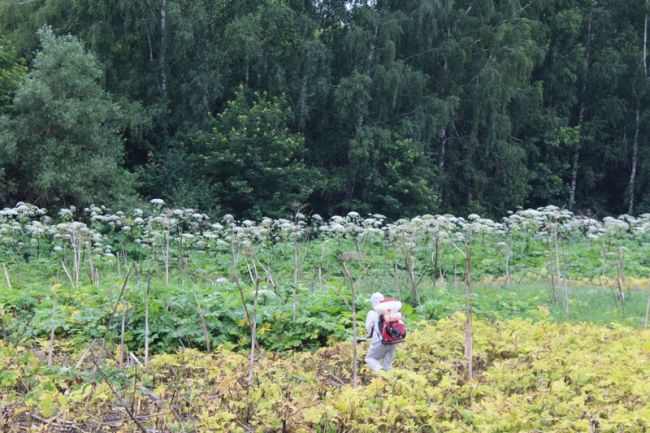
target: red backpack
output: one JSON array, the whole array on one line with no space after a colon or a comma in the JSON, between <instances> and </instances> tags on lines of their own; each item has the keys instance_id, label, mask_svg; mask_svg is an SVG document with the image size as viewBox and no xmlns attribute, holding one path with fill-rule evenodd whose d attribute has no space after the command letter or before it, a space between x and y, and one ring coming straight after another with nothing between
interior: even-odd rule
<instances>
[{"instance_id":1,"label":"red backpack","mask_svg":"<svg viewBox=\"0 0 650 433\"><path fill-rule=\"evenodd\" d=\"M401 307L401 303L393 298L387 298L379 303L375 308L379 315L378 326L380 332L382 344L387 345L392 345L404 341L407 331L402 319L402 314L398 311Z\"/></svg>"}]
</instances>

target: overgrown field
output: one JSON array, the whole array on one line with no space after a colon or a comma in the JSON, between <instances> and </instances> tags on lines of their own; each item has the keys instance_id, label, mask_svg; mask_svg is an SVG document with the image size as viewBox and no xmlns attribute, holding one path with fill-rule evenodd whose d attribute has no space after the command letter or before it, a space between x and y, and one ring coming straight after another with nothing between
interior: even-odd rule
<instances>
[{"instance_id":1,"label":"overgrown field","mask_svg":"<svg viewBox=\"0 0 650 433\"><path fill-rule=\"evenodd\" d=\"M0 358L4 431L21 431L18 426L31 426L30 431L138 431L132 416L148 431L171 432L275 432L613 432L640 433L650 430L650 332L617 325L559 324L521 320L477 324L475 330L475 357L477 374L472 382L466 382L463 358L463 316L456 315L433 324L421 324L400 347L395 370L379 377L372 376L365 368L361 370L362 386L350 387L351 344L341 343L312 352L266 352L260 357L253 385L247 384L247 356L221 348L208 354L191 348L153 357L147 370L132 363L120 369L110 358L93 370L98 358L90 357L74 368L80 353L60 354L55 366L48 368L45 361L24 347L0 346Z\"/></svg>"},{"instance_id":2,"label":"overgrown field","mask_svg":"<svg viewBox=\"0 0 650 433\"><path fill-rule=\"evenodd\" d=\"M0 339L0 431L140 431L345 432L376 431L451 432L647 432L649 427L650 339L647 329L649 298L650 215L592 220L554 208L519 211L497 222L473 215L465 219L447 215L425 216L388 223L381 215L333 217L328 221L298 213L291 219L237 221L229 215L216 222L191 209L165 209L155 200L149 208L113 213L103 208L63 209L52 219L45 210L24 204L0 212ZM354 333L353 316L362 330L369 294L375 291L401 298L410 331L407 343L401 345L395 372L376 378L362 366L355 388L354 365L362 365L364 345L357 346L357 363L353 362ZM473 325L462 317L474 317L473 336L466 334ZM473 356L467 356L468 340L473 346Z\"/></svg>"}]
</instances>

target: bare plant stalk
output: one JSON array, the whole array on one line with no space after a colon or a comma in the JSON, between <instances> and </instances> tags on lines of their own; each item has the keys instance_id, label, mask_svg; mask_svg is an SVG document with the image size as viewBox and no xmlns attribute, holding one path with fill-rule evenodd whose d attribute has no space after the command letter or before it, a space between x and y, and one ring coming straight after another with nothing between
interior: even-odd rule
<instances>
[{"instance_id":1,"label":"bare plant stalk","mask_svg":"<svg viewBox=\"0 0 650 433\"><path fill-rule=\"evenodd\" d=\"M48 367L52 366L53 357L54 343L55 334L56 320L55 313L56 315L56 301L53 301L51 320L51 325L50 338L48 352Z\"/></svg>"},{"instance_id":2,"label":"bare plant stalk","mask_svg":"<svg viewBox=\"0 0 650 433\"><path fill-rule=\"evenodd\" d=\"M248 263L247 261L246 264L248 272L249 277L252 285L256 284L255 283L255 278L253 275L252 269Z\"/></svg>"},{"instance_id":3,"label":"bare plant stalk","mask_svg":"<svg viewBox=\"0 0 650 433\"><path fill-rule=\"evenodd\" d=\"M3 263L2 266L3 266L3 270L6 283L9 290L12 290L12 286L10 278L7 267L5 263Z\"/></svg>"},{"instance_id":4,"label":"bare plant stalk","mask_svg":"<svg viewBox=\"0 0 650 433\"><path fill-rule=\"evenodd\" d=\"M66 266L64 261L61 262L64 271L69 281L71 286L74 286L74 281L69 271Z\"/></svg>"},{"instance_id":5,"label":"bare plant stalk","mask_svg":"<svg viewBox=\"0 0 650 433\"><path fill-rule=\"evenodd\" d=\"M562 282L561 276L559 258L559 252L558 229L556 225L554 232L554 238L555 260L555 269L554 269L556 276L558 284L558 285ZM553 300L555 304L557 301L556 296L554 290L554 298Z\"/></svg>"},{"instance_id":6,"label":"bare plant stalk","mask_svg":"<svg viewBox=\"0 0 650 433\"><path fill-rule=\"evenodd\" d=\"M352 380L352 386L356 387L358 383L358 365L357 342L358 335L356 313L356 291L353 278L344 260L343 265L344 271L350 287L352 297L350 305L352 316L353 339L352 344L353 353L352 366L353 375Z\"/></svg>"},{"instance_id":7,"label":"bare plant stalk","mask_svg":"<svg viewBox=\"0 0 650 433\"><path fill-rule=\"evenodd\" d=\"M294 322L296 320L297 298L297 289L299 280L301 276L302 269L302 261L301 246L300 242L297 238L294 242L294 283L292 286L292 318Z\"/></svg>"},{"instance_id":8,"label":"bare plant stalk","mask_svg":"<svg viewBox=\"0 0 650 433\"><path fill-rule=\"evenodd\" d=\"M76 245L76 256L75 271L74 269L75 275L75 283L78 284L80 280L81 276L82 256L82 246L81 241L82 240L78 239Z\"/></svg>"},{"instance_id":9,"label":"bare plant stalk","mask_svg":"<svg viewBox=\"0 0 650 433\"><path fill-rule=\"evenodd\" d=\"M248 309L243 291L239 279L237 279L236 282L244 310L247 321L249 323L249 327L253 326L252 325L251 316L248 310Z\"/></svg>"},{"instance_id":10,"label":"bare plant stalk","mask_svg":"<svg viewBox=\"0 0 650 433\"><path fill-rule=\"evenodd\" d=\"M436 286L436 281L438 277L439 269L439 255L440 245L439 236L436 235L435 240L435 247L434 252L432 257L433 271L432 273L433 277L432 279L434 290Z\"/></svg>"},{"instance_id":11,"label":"bare plant stalk","mask_svg":"<svg viewBox=\"0 0 650 433\"><path fill-rule=\"evenodd\" d=\"M231 271L233 280L235 280L238 284L240 279L237 267L239 254L237 250L237 248L235 244L235 240L231 243Z\"/></svg>"},{"instance_id":12,"label":"bare plant stalk","mask_svg":"<svg viewBox=\"0 0 650 433\"><path fill-rule=\"evenodd\" d=\"M295 323L297 317L296 313L297 307L297 289L296 284L292 285L292 319Z\"/></svg>"},{"instance_id":13,"label":"bare plant stalk","mask_svg":"<svg viewBox=\"0 0 650 433\"><path fill-rule=\"evenodd\" d=\"M505 267L505 278L504 280L503 287L506 288L509 286L510 272L510 262L512 251L512 235L508 236L508 241L506 246Z\"/></svg>"},{"instance_id":14,"label":"bare plant stalk","mask_svg":"<svg viewBox=\"0 0 650 433\"><path fill-rule=\"evenodd\" d=\"M394 286L397 287L398 291L398 296L401 297L401 292L400 275L397 261L395 260L393 263L394 273L395 279Z\"/></svg>"},{"instance_id":15,"label":"bare plant stalk","mask_svg":"<svg viewBox=\"0 0 650 433\"><path fill-rule=\"evenodd\" d=\"M134 353L130 352L129 353L129 358L137 364L138 366L143 367L145 367L144 366Z\"/></svg>"},{"instance_id":16,"label":"bare plant stalk","mask_svg":"<svg viewBox=\"0 0 650 433\"><path fill-rule=\"evenodd\" d=\"M322 269L322 268L319 264L318 270L319 288L321 291L323 288Z\"/></svg>"},{"instance_id":17,"label":"bare plant stalk","mask_svg":"<svg viewBox=\"0 0 650 433\"><path fill-rule=\"evenodd\" d=\"M120 396L115 390L108 378L101 369L95 360L92 360L95 366L95 370L99 372L102 377L120 406L126 411L128 415L142 433L149 433L147 429L143 426L141 422L137 419L129 408L129 406Z\"/></svg>"},{"instance_id":18,"label":"bare plant stalk","mask_svg":"<svg viewBox=\"0 0 650 433\"><path fill-rule=\"evenodd\" d=\"M466 240L465 267L466 304L465 340L465 355L468 365L468 380L471 381L473 377L473 339L472 316L472 300L471 277L471 261L472 249L471 240Z\"/></svg>"},{"instance_id":19,"label":"bare plant stalk","mask_svg":"<svg viewBox=\"0 0 650 433\"><path fill-rule=\"evenodd\" d=\"M620 303L622 311L624 309L625 297L623 290L625 284L624 265L624 257L623 250L620 246L618 249L617 283L618 293L618 299Z\"/></svg>"},{"instance_id":20,"label":"bare plant stalk","mask_svg":"<svg viewBox=\"0 0 650 433\"><path fill-rule=\"evenodd\" d=\"M251 319L252 320L251 327L251 347L249 360L248 383L250 386L253 382L253 376L255 357L255 350L257 343L256 337L257 317L258 296L259 292L260 280L255 264L253 264L253 268L255 273L255 288L253 309Z\"/></svg>"},{"instance_id":21,"label":"bare plant stalk","mask_svg":"<svg viewBox=\"0 0 650 433\"><path fill-rule=\"evenodd\" d=\"M105 335L107 333L113 322L114 317L119 304L122 300L123 295L125 291L132 269L129 269L126 274L125 279L123 282L118 298L110 316L107 325L107 330L105 331Z\"/></svg>"},{"instance_id":22,"label":"bare plant stalk","mask_svg":"<svg viewBox=\"0 0 650 433\"><path fill-rule=\"evenodd\" d=\"M96 270L94 266L93 256L92 249L92 244L91 240L88 240L87 245L88 255L88 259L90 275L91 284L96 284L97 282L97 278Z\"/></svg>"},{"instance_id":23,"label":"bare plant stalk","mask_svg":"<svg viewBox=\"0 0 650 433\"><path fill-rule=\"evenodd\" d=\"M294 243L294 284L297 285L298 283L299 273L300 251L300 245L298 241L297 241L295 242Z\"/></svg>"},{"instance_id":24,"label":"bare plant stalk","mask_svg":"<svg viewBox=\"0 0 650 433\"><path fill-rule=\"evenodd\" d=\"M601 251L602 264L602 268L601 272L600 281L601 288L605 291L607 290L607 276L608 264L607 257L605 249L605 246ZM615 295L615 299L617 303L618 301Z\"/></svg>"},{"instance_id":25,"label":"bare plant stalk","mask_svg":"<svg viewBox=\"0 0 650 433\"><path fill-rule=\"evenodd\" d=\"M183 253L184 249L182 233L182 229L181 231L178 235L178 259L177 263L179 270L184 270L184 255Z\"/></svg>"},{"instance_id":26,"label":"bare plant stalk","mask_svg":"<svg viewBox=\"0 0 650 433\"><path fill-rule=\"evenodd\" d=\"M0 326L1 338L5 341L7 341L7 335L6 328L4 324L4 312L1 316L0 314Z\"/></svg>"},{"instance_id":27,"label":"bare plant stalk","mask_svg":"<svg viewBox=\"0 0 650 433\"><path fill-rule=\"evenodd\" d=\"M126 288L127 283L132 270L130 268L127 272L117 300L114 306L108 321L103 335L101 340L102 344L101 349L103 350L105 346L107 337L110 330L118 307L122 301L122 297Z\"/></svg>"},{"instance_id":28,"label":"bare plant stalk","mask_svg":"<svg viewBox=\"0 0 650 433\"><path fill-rule=\"evenodd\" d=\"M258 264L261 266L265 273L266 277L266 281L272 285L275 290L277 286L277 285L273 277L273 274L271 270L270 266L265 266L262 262L258 260ZM269 256L269 264L270 262L271 264L272 260Z\"/></svg>"},{"instance_id":29,"label":"bare plant stalk","mask_svg":"<svg viewBox=\"0 0 650 433\"><path fill-rule=\"evenodd\" d=\"M73 250L73 273L74 281L75 285L79 283L80 274L81 270L81 241L79 238L79 234L74 230L71 235L71 242Z\"/></svg>"},{"instance_id":30,"label":"bare plant stalk","mask_svg":"<svg viewBox=\"0 0 650 433\"><path fill-rule=\"evenodd\" d=\"M74 232L71 235L71 240L73 259L72 266L73 286L78 282L77 271L77 255L76 236Z\"/></svg>"},{"instance_id":31,"label":"bare plant stalk","mask_svg":"<svg viewBox=\"0 0 650 433\"><path fill-rule=\"evenodd\" d=\"M144 363L146 367L148 365L149 357L149 300L151 281L152 275L151 272L148 276L145 298L145 321L144 346L145 344L144 351Z\"/></svg>"},{"instance_id":32,"label":"bare plant stalk","mask_svg":"<svg viewBox=\"0 0 650 433\"><path fill-rule=\"evenodd\" d=\"M644 329L647 329L648 327L649 318L650 314L650 280L649 278L648 288L648 292L646 308L644 320Z\"/></svg>"},{"instance_id":33,"label":"bare plant stalk","mask_svg":"<svg viewBox=\"0 0 650 433\"><path fill-rule=\"evenodd\" d=\"M550 239L547 239L547 255L549 258L547 265L548 274L550 275L552 291L552 296L553 304L556 304L557 298L556 293L555 278L555 274L553 270L553 263L551 258L550 260L551 254Z\"/></svg>"},{"instance_id":34,"label":"bare plant stalk","mask_svg":"<svg viewBox=\"0 0 650 433\"><path fill-rule=\"evenodd\" d=\"M409 252L405 258L405 264L407 271L407 273L413 294L415 298L419 308L423 307L422 306L421 302L417 288L421 282L423 278L415 279L414 262L411 252Z\"/></svg>"},{"instance_id":35,"label":"bare plant stalk","mask_svg":"<svg viewBox=\"0 0 650 433\"><path fill-rule=\"evenodd\" d=\"M119 366L122 367L124 363L125 357L125 340L126 310L126 306L123 302L122 306L121 317L121 323L120 346L120 351Z\"/></svg>"},{"instance_id":36,"label":"bare plant stalk","mask_svg":"<svg viewBox=\"0 0 650 433\"><path fill-rule=\"evenodd\" d=\"M75 368L78 369L82 366L83 362L90 353L92 349L95 344L96 340L92 340L83 353L75 365Z\"/></svg>"},{"instance_id":37,"label":"bare plant stalk","mask_svg":"<svg viewBox=\"0 0 650 433\"><path fill-rule=\"evenodd\" d=\"M568 270L567 251L566 244L563 244L563 254L564 276L564 299L563 301L565 313L568 318L569 312L569 294L568 281L569 279Z\"/></svg>"},{"instance_id":38,"label":"bare plant stalk","mask_svg":"<svg viewBox=\"0 0 650 433\"><path fill-rule=\"evenodd\" d=\"M169 236L166 232L165 237L165 247L164 256L165 276L165 285L169 285Z\"/></svg>"},{"instance_id":39,"label":"bare plant stalk","mask_svg":"<svg viewBox=\"0 0 650 433\"><path fill-rule=\"evenodd\" d=\"M194 292L194 296L198 311L202 330L205 339L207 351L210 352L211 350L209 334L207 328L204 313L201 307L197 296Z\"/></svg>"}]
</instances>

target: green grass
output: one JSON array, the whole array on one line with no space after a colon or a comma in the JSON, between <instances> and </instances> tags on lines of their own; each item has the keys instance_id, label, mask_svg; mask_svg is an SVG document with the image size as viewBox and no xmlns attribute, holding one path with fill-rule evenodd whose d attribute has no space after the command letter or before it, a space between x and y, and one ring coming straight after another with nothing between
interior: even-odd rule
<instances>
[{"instance_id":1,"label":"green grass","mask_svg":"<svg viewBox=\"0 0 650 433\"><path fill-rule=\"evenodd\" d=\"M57 336L81 348L92 339L104 336L114 306L117 300L122 279L116 275L104 278L98 286L83 284L76 288L63 287L55 294L50 290L51 280L39 278L22 267L26 275L15 279L13 291L0 287L0 303L4 332L10 341L46 340L50 333L52 302L57 302ZM222 344L235 349L246 349L250 344L248 324L240 293L233 283L220 286L196 283L175 274L169 286L165 286L160 279L154 279L151 288L150 314L151 350L160 354L182 346L206 348L194 295L200 300L212 345ZM613 291L591 286L569 286L569 315L565 313L562 301L563 293L558 288L558 301L554 303L550 286L543 281L515 282L506 289L494 283L473 283L473 312L479 320L491 321L515 318L529 318L562 322L619 323L641 328L648 293L636 291L629 292L623 309L617 304ZM295 317L292 285L280 284L274 291L267 287L260 299L258 314L259 343L269 350L312 349L323 346L332 338L342 340L351 336L350 312L340 296L347 296L341 282L332 280L324 283L323 288L298 286L295 297ZM368 276L357 281L359 289L358 304L360 329L369 306L367 299L372 291L382 291L388 296L401 296L408 324L412 325L421 320L435 321L465 309L465 286L459 283L435 287L429 284L419 287L423 306L419 309L408 291L396 292L393 281L380 284L378 279ZM144 337L144 298L146 283L142 276L133 276L122 299L127 307L125 341L134 352L142 351ZM120 331L120 318L113 321L109 335L116 341ZM252 303L252 294L249 286L244 286L244 298L250 311Z\"/></svg>"},{"instance_id":2,"label":"green grass","mask_svg":"<svg viewBox=\"0 0 650 433\"><path fill-rule=\"evenodd\" d=\"M145 295L147 275L152 272L150 319L151 348L153 352L166 352L181 346L205 348L205 338L201 329L196 298L203 309L212 345L221 344L237 349L250 347L249 330L244 305L252 309L254 291L245 265L241 262L238 271L242 279L239 286L231 280L231 262L227 250L217 253L193 253L187 271L179 272L176 260L172 263L170 285L163 284L161 264L149 258L137 263L137 271L131 275L122 300L126 309L126 343L136 352L143 348ZM622 308L616 301L614 290L583 283L600 275L596 249L586 243L570 244L568 273L571 279L581 280L569 286L569 313L564 312L562 286L558 287L554 303L549 279L534 279L545 274L548 261L541 241L518 245L512 263L515 272L507 289L494 280L503 276L502 259L488 243L478 241L473 259L473 311L478 319L490 321L514 318L606 324L620 323L636 327L642 327L648 291L625 288L626 301ZM106 329L119 295L125 272L124 265L118 275L114 260L96 259L101 275L99 285L90 284L85 263L81 282L76 288L69 284L58 259L51 257L31 258L28 262L14 256L7 260L13 288L9 290L3 279L0 285L0 336L12 341L46 340L50 334L52 303L57 302L56 336L80 347L106 334L116 339L120 331L120 320L114 320L108 334ZM294 283L292 248L280 245L274 252L264 251L259 254L272 270L275 286L264 282L258 313L259 341L263 347L273 350L305 350L323 346L331 339L348 339L351 333L351 315L345 301L350 301L350 293L337 258L340 252L352 250L354 245L343 243L322 256L318 250L322 245L315 241L303 265L298 284ZM455 250L444 251L440 262L447 284L434 283L426 248L420 249L415 269L416 277L424 276L418 288L422 306L418 305L412 293L402 257L398 251L366 245L363 262L350 265L356 280L360 326L369 307L368 297L374 291L401 298L408 323L413 324L421 320L435 321L466 309L462 254ZM644 262L636 251L627 263L627 276L644 276ZM63 285L55 294L50 289L55 282ZM220 276L230 279L224 284L214 284ZM607 275L611 278L616 274L610 265Z\"/></svg>"},{"instance_id":3,"label":"green grass","mask_svg":"<svg viewBox=\"0 0 650 433\"><path fill-rule=\"evenodd\" d=\"M648 293L636 290L626 292L626 300L622 308L616 300L614 291L595 286L569 285L569 314L565 312L563 300L563 288L557 288L557 302L553 301L551 285L536 281L512 284L507 288L492 284L479 283L473 284L473 311L478 318L486 320L501 320L513 318L529 318L572 323L585 322L599 324L619 323L642 328ZM431 287L426 291L423 308L424 318L436 320L448 316L456 311L465 311L465 285L458 284L435 289Z\"/></svg>"}]
</instances>

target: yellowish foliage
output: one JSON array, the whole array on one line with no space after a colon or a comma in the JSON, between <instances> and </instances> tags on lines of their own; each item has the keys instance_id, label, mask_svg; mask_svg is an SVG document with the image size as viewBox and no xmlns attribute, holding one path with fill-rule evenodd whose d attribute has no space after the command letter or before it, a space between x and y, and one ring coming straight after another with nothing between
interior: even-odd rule
<instances>
[{"instance_id":1,"label":"yellowish foliage","mask_svg":"<svg viewBox=\"0 0 650 433\"><path fill-rule=\"evenodd\" d=\"M475 379L467 383L463 343L464 316L457 315L434 324L420 323L399 348L395 370L378 376L361 367L359 388L351 387L351 349L349 343L339 343L315 352L261 353L257 358L253 385L247 383L248 354L219 349L209 354L191 349L155 356L146 370L120 370L105 362L105 368L124 379L112 382L117 392L136 400L135 410L146 426L157 431L256 432L409 432L416 433L469 432L494 433L539 432L562 433L596 431L600 433L647 433L650 429L650 332L617 325L558 324L544 321L518 320L491 323L475 322ZM0 361L3 404L9 402L17 419L27 419L25 413L34 410L43 418L76 419L80 424L95 419L125 419L124 413L106 382L91 383L63 379L44 369L27 349L12 349L0 345ZM146 386L159 400L152 399L137 391ZM40 383L26 395L22 383L29 383ZM82 417L85 410L95 415Z\"/></svg>"}]
</instances>

